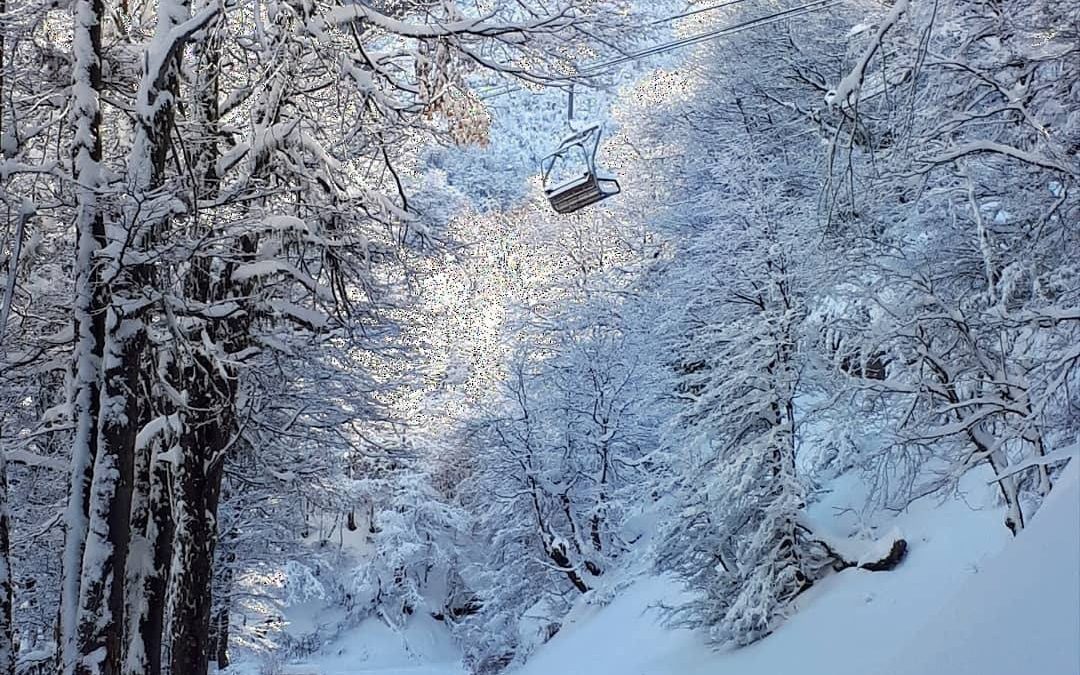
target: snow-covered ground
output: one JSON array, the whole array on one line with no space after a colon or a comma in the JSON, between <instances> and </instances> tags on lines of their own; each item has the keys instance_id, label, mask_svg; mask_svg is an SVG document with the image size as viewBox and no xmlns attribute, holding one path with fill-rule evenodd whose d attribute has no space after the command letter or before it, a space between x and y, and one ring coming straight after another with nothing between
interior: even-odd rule
<instances>
[{"instance_id":1,"label":"snow-covered ground","mask_svg":"<svg viewBox=\"0 0 1080 675\"><path fill-rule=\"evenodd\" d=\"M460 653L442 624L426 616L417 616L404 631L393 630L377 618L368 619L323 648L320 653L301 662L279 665L270 660L258 661L243 661L228 669L228 675L467 675L460 663Z\"/></svg>"},{"instance_id":2,"label":"snow-covered ground","mask_svg":"<svg viewBox=\"0 0 1080 675\"><path fill-rule=\"evenodd\" d=\"M1008 537L985 473L970 473L956 498L945 502L922 500L896 517L869 523L847 507L861 499L849 478L838 481L833 492L815 507L815 519L829 523L843 536L857 528L882 530L898 526L911 545L908 557L897 570L881 574L853 569L831 576L800 597L792 618L769 638L748 647L724 653L711 650L695 632L664 628L657 605L678 599L679 588L662 578L642 577L602 608L583 604L549 643L539 648L518 675L786 675L1080 675L1080 467L1071 466L1028 529L1015 542ZM348 632L307 663L292 665L279 672L294 675L463 675L457 651L439 622L418 616L406 631L398 633L373 619Z\"/></svg>"},{"instance_id":3,"label":"snow-covered ground","mask_svg":"<svg viewBox=\"0 0 1080 675\"><path fill-rule=\"evenodd\" d=\"M1080 467L1072 466L1018 542L1005 548L959 588L925 622L897 654L888 675L930 675L938 672L953 675L984 675L996 673L1026 673L1042 675L1080 675Z\"/></svg>"},{"instance_id":4,"label":"snow-covered ground","mask_svg":"<svg viewBox=\"0 0 1080 675\"><path fill-rule=\"evenodd\" d=\"M331 645L327 652L308 664L291 666L283 675L351 675L355 674L402 675L466 675L460 664L460 654L440 623L426 616L419 616L403 631L399 632L391 629L379 620L370 619Z\"/></svg>"},{"instance_id":5,"label":"snow-covered ground","mask_svg":"<svg viewBox=\"0 0 1080 675\"><path fill-rule=\"evenodd\" d=\"M875 573L852 569L833 576L799 598L797 613L773 635L754 645L727 653L712 653L694 633L661 629L654 605L678 593L672 585L656 578L639 582L606 608L567 627L532 658L520 675L545 675L555 672L595 675L871 675L1016 675L1080 675L1080 483L1075 466L1063 479L1041 513L1015 543L1008 539L997 508L977 508L993 499L981 473L967 477L965 497L944 503L920 502L895 519L912 546L907 559L895 572ZM840 505L825 503L818 508L831 509Z\"/></svg>"}]
</instances>

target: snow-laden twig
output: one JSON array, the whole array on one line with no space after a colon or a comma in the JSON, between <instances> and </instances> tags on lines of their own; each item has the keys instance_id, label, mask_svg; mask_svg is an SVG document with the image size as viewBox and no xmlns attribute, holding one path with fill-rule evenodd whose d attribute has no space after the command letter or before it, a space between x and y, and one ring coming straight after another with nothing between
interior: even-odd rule
<instances>
[{"instance_id":1,"label":"snow-laden twig","mask_svg":"<svg viewBox=\"0 0 1080 675\"><path fill-rule=\"evenodd\" d=\"M895 4L879 26L869 45L864 51L854 67L838 84L836 88L825 94L825 103L831 107L853 105L859 99L859 91L865 79L866 71L875 53L881 48L886 33L897 24L901 17L909 9L909 0L896 0Z\"/></svg>"},{"instance_id":2,"label":"snow-laden twig","mask_svg":"<svg viewBox=\"0 0 1080 675\"><path fill-rule=\"evenodd\" d=\"M1045 157L1004 144L986 140L978 140L953 147L940 154L921 160L932 165L946 163L972 154L993 153L1001 154L1035 166L1058 171L1074 176L1079 175L1077 171L1055 160Z\"/></svg>"}]
</instances>

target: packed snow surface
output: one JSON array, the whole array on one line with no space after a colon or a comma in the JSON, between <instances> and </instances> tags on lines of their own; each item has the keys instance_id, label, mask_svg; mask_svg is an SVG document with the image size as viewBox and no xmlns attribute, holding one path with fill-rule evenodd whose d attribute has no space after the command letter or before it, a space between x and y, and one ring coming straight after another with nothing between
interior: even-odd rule
<instances>
[{"instance_id":1,"label":"packed snow surface","mask_svg":"<svg viewBox=\"0 0 1080 675\"><path fill-rule=\"evenodd\" d=\"M324 647L320 653L300 662L283 665L247 661L238 663L224 672L228 675L364 675L468 675L460 664L460 652L453 643L442 624L427 616L417 616L404 630L392 629L379 619L371 618ZM310 623L319 619L304 606L300 623Z\"/></svg>"}]
</instances>

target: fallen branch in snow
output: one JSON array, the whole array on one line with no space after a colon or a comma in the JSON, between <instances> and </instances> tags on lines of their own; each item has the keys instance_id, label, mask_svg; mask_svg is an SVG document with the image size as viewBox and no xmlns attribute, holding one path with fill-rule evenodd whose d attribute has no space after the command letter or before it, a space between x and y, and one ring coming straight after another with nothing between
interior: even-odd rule
<instances>
[{"instance_id":1,"label":"fallen branch in snow","mask_svg":"<svg viewBox=\"0 0 1080 675\"><path fill-rule=\"evenodd\" d=\"M906 557L907 549L907 541L901 537L893 541L887 553L883 556L875 560L861 561L858 564L858 568L870 571L889 571L896 568Z\"/></svg>"},{"instance_id":2,"label":"fallen branch in snow","mask_svg":"<svg viewBox=\"0 0 1080 675\"><path fill-rule=\"evenodd\" d=\"M815 538L814 542L820 544L834 560L834 570L839 571L855 567L869 571L889 571L896 568L905 559L908 547L906 540L901 537L892 541L887 551L882 555L868 559L864 556L855 561L845 557L823 540Z\"/></svg>"},{"instance_id":3,"label":"fallen branch in snow","mask_svg":"<svg viewBox=\"0 0 1080 675\"><path fill-rule=\"evenodd\" d=\"M833 559L833 570L838 571L855 567L869 571L891 571L902 563L908 550L908 544L897 529L892 530L885 536L869 544L848 539L837 540L820 534L821 528L812 527L809 523L804 522L799 525L807 534L810 541L821 546L829 557Z\"/></svg>"}]
</instances>

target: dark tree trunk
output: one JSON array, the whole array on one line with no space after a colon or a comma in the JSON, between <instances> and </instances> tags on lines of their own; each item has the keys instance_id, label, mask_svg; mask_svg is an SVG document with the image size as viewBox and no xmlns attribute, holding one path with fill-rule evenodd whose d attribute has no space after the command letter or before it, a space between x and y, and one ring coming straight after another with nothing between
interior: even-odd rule
<instances>
[{"instance_id":1,"label":"dark tree trunk","mask_svg":"<svg viewBox=\"0 0 1080 675\"><path fill-rule=\"evenodd\" d=\"M141 331L130 326L114 306L108 314L105 360L108 365L104 373L97 453L94 464L90 496L89 530L83 557L79 613L77 673L88 675L121 673L124 649L125 603L124 581L127 574L135 442L139 417L137 385L139 354L142 348Z\"/></svg>"},{"instance_id":2,"label":"dark tree trunk","mask_svg":"<svg viewBox=\"0 0 1080 675\"><path fill-rule=\"evenodd\" d=\"M15 664L15 650L13 625L12 621L13 599L12 572L10 565L10 522L8 500L8 489L4 451L0 447L0 675L13 675Z\"/></svg>"},{"instance_id":3,"label":"dark tree trunk","mask_svg":"<svg viewBox=\"0 0 1080 675\"><path fill-rule=\"evenodd\" d=\"M128 567L128 606L139 610L128 619L126 641L130 648L124 666L124 675L160 675L162 662L165 596L171 552L172 526L168 500L168 463L154 460L161 444L151 443L138 454L135 473L136 495L133 501L132 514L133 541Z\"/></svg>"},{"instance_id":4,"label":"dark tree trunk","mask_svg":"<svg viewBox=\"0 0 1080 675\"><path fill-rule=\"evenodd\" d=\"M123 658L126 562L130 537L129 521L132 491L135 438L139 419L137 374L143 339L139 316L128 316L123 308L133 289L130 275L119 259L94 260L93 251L108 243L93 184L99 180L101 153L99 93L101 89L101 21L105 13L102 0L92 0L76 4L75 38L77 96L75 122L74 165L80 178L78 230L80 238L78 272L86 276L76 293L92 292L91 310L104 320L103 332L92 336L95 346L89 352L98 358L88 360L80 337L76 355L76 396L84 397L90 376L101 379L96 411L77 405L77 430L73 464L77 473L92 466L88 495L83 476L74 475L73 497L86 499L88 518L76 521L77 504L69 504L69 529L86 527L79 572L74 657L70 654L70 635L64 635L64 673L71 669L88 675L120 673ZM70 633L73 618L68 608L62 615L63 633ZM88 254L83 240L88 226L94 244ZM73 546L64 560L69 569L75 562ZM75 590L69 576L65 583L65 596ZM109 274L108 288L97 275ZM88 442L90 433L96 435L96 447ZM77 307L75 312L78 320L83 308Z\"/></svg>"},{"instance_id":5,"label":"dark tree trunk","mask_svg":"<svg viewBox=\"0 0 1080 675\"><path fill-rule=\"evenodd\" d=\"M223 374L218 364L204 355L180 353L176 358L184 360L176 373L178 385L186 388L191 398L184 418L180 444L181 460L174 477L177 561L181 564L172 571L172 645L170 653L170 672L188 675L206 675L211 656L219 662L227 658L228 602L214 614L213 588L215 553L217 542L217 516L225 457L235 429L235 399L238 379L234 368L226 366ZM196 200L212 199L219 187L216 164L219 153L218 63L220 56L220 38L211 30L193 48L198 74L195 82L193 108L196 112L198 132L193 157L196 178L195 193ZM220 302L231 293L232 264L216 279L207 255L194 261L186 283L186 295L197 302ZM244 344L247 331L246 318L211 323L206 328L210 340L223 345L227 352L237 351L237 344ZM213 224L195 220L194 240L202 238ZM249 253L242 241L240 248Z\"/></svg>"},{"instance_id":6,"label":"dark tree trunk","mask_svg":"<svg viewBox=\"0 0 1080 675\"><path fill-rule=\"evenodd\" d=\"M172 591L171 672L187 675L206 675L211 652L210 627L214 554L217 540L216 519L222 476L223 454L228 445L231 420L221 411L221 402L212 393L216 388L230 405L235 391L235 380L223 381L218 378L214 364L197 355L180 381L189 383L189 413L184 416L181 438L181 460L175 474L174 489L176 528L176 552L172 574ZM205 380L201 387L190 386L198 379Z\"/></svg>"}]
</instances>

